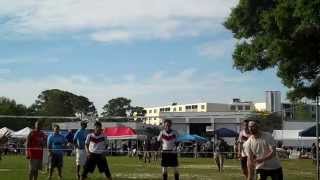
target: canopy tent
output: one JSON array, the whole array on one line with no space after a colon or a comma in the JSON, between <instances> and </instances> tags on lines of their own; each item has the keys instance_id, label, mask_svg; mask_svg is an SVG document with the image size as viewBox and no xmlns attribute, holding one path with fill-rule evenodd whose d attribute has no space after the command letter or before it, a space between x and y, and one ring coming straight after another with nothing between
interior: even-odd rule
<instances>
[{"instance_id":1,"label":"canopy tent","mask_svg":"<svg viewBox=\"0 0 320 180\"><path fill-rule=\"evenodd\" d=\"M315 125L311 127L310 127L299 132L299 136L306 137L316 137L316 127ZM317 133L320 135L320 132Z\"/></svg>"},{"instance_id":2,"label":"canopy tent","mask_svg":"<svg viewBox=\"0 0 320 180\"><path fill-rule=\"evenodd\" d=\"M14 133L14 131L6 127L4 127L0 129L0 136L4 135L5 134L10 134Z\"/></svg>"},{"instance_id":3,"label":"canopy tent","mask_svg":"<svg viewBox=\"0 0 320 180\"><path fill-rule=\"evenodd\" d=\"M177 140L179 142L194 142L192 141L197 142L207 142L208 140L206 138L199 136L195 134L194 135L188 134L184 134L186 135L179 136Z\"/></svg>"},{"instance_id":4,"label":"canopy tent","mask_svg":"<svg viewBox=\"0 0 320 180\"><path fill-rule=\"evenodd\" d=\"M110 128L105 128L103 132L107 137L110 140L117 140L134 139L142 139L140 140L146 139L146 136L144 135L138 135L135 131L134 129L127 127L108 127Z\"/></svg>"},{"instance_id":5,"label":"canopy tent","mask_svg":"<svg viewBox=\"0 0 320 180\"><path fill-rule=\"evenodd\" d=\"M302 130L274 130L272 136L273 134L274 139L278 141L282 141L283 145L286 146L291 146L300 147L311 146L315 139L314 137L302 137L299 135L301 131Z\"/></svg>"},{"instance_id":6,"label":"canopy tent","mask_svg":"<svg viewBox=\"0 0 320 180\"><path fill-rule=\"evenodd\" d=\"M11 134L13 135L10 137L15 138L19 138L23 139L27 138L27 137L32 130L31 128L27 127L26 127L22 129Z\"/></svg>"},{"instance_id":7,"label":"canopy tent","mask_svg":"<svg viewBox=\"0 0 320 180\"><path fill-rule=\"evenodd\" d=\"M232 130L225 128L222 128L215 130L214 133L216 135L219 137L237 137L238 135L238 133Z\"/></svg>"}]
</instances>

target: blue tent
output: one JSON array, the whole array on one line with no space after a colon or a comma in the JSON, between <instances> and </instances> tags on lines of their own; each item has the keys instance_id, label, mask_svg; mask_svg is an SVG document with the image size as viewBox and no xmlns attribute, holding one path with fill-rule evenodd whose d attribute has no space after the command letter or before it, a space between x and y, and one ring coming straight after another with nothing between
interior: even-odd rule
<instances>
[{"instance_id":1,"label":"blue tent","mask_svg":"<svg viewBox=\"0 0 320 180\"><path fill-rule=\"evenodd\" d=\"M191 141L200 142L204 142L208 141L206 138L196 135L184 134L186 135L179 136L177 140L179 142L193 142Z\"/></svg>"},{"instance_id":2,"label":"blue tent","mask_svg":"<svg viewBox=\"0 0 320 180\"><path fill-rule=\"evenodd\" d=\"M215 130L214 133L216 135L219 137L237 137L238 135L238 133L232 130L225 128L222 128Z\"/></svg>"},{"instance_id":3,"label":"blue tent","mask_svg":"<svg viewBox=\"0 0 320 180\"><path fill-rule=\"evenodd\" d=\"M197 140L206 142L209 140L207 138L200 136L196 134L191 135L194 136Z\"/></svg>"},{"instance_id":4,"label":"blue tent","mask_svg":"<svg viewBox=\"0 0 320 180\"><path fill-rule=\"evenodd\" d=\"M311 127L310 127L299 132L299 136L304 137L316 137L316 127L315 125ZM320 135L320 131L318 134Z\"/></svg>"}]
</instances>

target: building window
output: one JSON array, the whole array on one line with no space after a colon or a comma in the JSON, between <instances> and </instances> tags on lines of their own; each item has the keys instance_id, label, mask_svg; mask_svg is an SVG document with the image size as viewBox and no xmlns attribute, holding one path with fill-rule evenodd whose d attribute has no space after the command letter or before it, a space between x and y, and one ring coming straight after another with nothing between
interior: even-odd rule
<instances>
[{"instance_id":1,"label":"building window","mask_svg":"<svg viewBox=\"0 0 320 180\"><path fill-rule=\"evenodd\" d=\"M236 109L236 106L232 105L231 105L230 109L233 111L237 110Z\"/></svg>"},{"instance_id":2,"label":"building window","mask_svg":"<svg viewBox=\"0 0 320 180\"><path fill-rule=\"evenodd\" d=\"M181 112L182 111L182 107L179 107L179 111Z\"/></svg>"},{"instance_id":3,"label":"building window","mask_svg":"<svg viewBox=\"0 0 320 180\"><path fill-rule=\"evenodd\" d=\"M187 110L189 110L193 107L189 106L185 106L186 111Z\"/></svg>"},{"instance_id":4,"label":"building window","mask_svg":"<svg viewBox=\"0 0 320 180\"><path fill-rule=\"evenodd\" d=\"M160 108L160 112L164 112L166 110L164 108Z\"/></svg>"},{"instance_id":5,"label":"building window","mask_svg":"<svg viewBox=\"0 0 320 180\"><path fill-rule=\"evenodd\" d=\"M245 110L250 110L250 106L246 105L248 106L245 106Z\"/></svg>"},{"instance_id":6,"label":"building window","mask_svg":"<svg viewBox=\"0 0 320 180\"><path fill-rule=\"evenodd\" d=\"M149 110L150 115L152 112L152 110Z\"/></svg>"},{"instance_id":7,"label":"building window","mask_svg":"<svg viewBox=\"0 0 320 180\"><path fill-rule=\"evenodd\" d=\"M174 107L173 110L173 112L176 112L176 107Z\"/></svg>"},{"instance_id":8,"label":"building window","mask_svg":"<svg viewBox=\"0 0 320 180\"><path fill-rule=\"evenodd\" d=\"M243 106L238 106L238 110L243 110Z\"/></svg>"},{"instance_id":9,"label":"building window","mask_svg":"<svg viewBox=\"0 0 320 180\"><path fill-rule=\"evenodd\" d=\"M312 114L312 119L315 119L316 118L316 114Z\"/></svg>"},{"instance_id":10,"label":"building window","mask_svg":"<svg viewBox=\"0 0 320 180\"><path fill-rule=\"evenodd\" d=\"M163 111L168 112L170 111L170 107L166 108L165 109L165 110Z\"/></svg>"},{"instance_id":11,"label":"building window","mask_svg":"<svg viewBox=\"0 0 320 180\"><path fill-rule=\"evenodd\" d=\"M157 113L157 109L154 109L154 113Z\"/></svg>"},{"instance_id":12,"label":"building window","mask_svg":"<svg viewBox=\"0 0 320 180\"><path fill-rule=\"evenodd\" d=\"M204 110L205 109L205 105L201 105L201 109Z\"/></svg>"},{"instance_id":13,"label":"building window","mask_svg":"<svg viewBox=\"0 0 320 180\"><path fill-rule=\"evenodd\" d=\"M193 109L197 109L198 106L196 105L192 105L191 109L192 108Z\"/></svg>"},{"instance_id":14,"label":"building window","mask_svg":"<svg viewBox=\"0 0 320 180\"><path fill-rule=\"evenodd\" d=\"M157 120L157 118L154 118L154 120Z\"/></svg>"}]
</instances>

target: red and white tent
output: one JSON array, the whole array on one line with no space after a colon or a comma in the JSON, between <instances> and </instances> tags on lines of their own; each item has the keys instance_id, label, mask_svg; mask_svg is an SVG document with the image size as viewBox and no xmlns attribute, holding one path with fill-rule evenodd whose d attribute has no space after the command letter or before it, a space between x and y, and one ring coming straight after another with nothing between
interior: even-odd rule
<instances>
[{"instance_id":1,"label":"red and white tent","mask_svg":"<svg viewBox=\"0 0 320 180\"><path fill-rule=\"evenodd\" d=\"M103 132L107 137L110 140L117 140L134 139L146 139L146 136L144 135L138 135L134 129L127 127L108 127L110 128L105 128Z\"/></svg>"}]
</instances>

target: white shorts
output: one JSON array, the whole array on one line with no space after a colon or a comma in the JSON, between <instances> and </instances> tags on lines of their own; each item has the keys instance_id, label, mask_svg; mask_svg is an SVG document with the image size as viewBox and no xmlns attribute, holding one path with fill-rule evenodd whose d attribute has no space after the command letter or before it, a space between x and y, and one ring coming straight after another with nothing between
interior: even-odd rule
<instances>
[{"instance_id":1,"label":"white shorts","mask_svg":"<svg viewBox=\"0 0 320 180\"><path fill-rule=\"evenodd\" d=\"M84 166L86 161L87 157L86 151L83 149L76 149L76 165Z\"/></svg>"}]
</instances>

